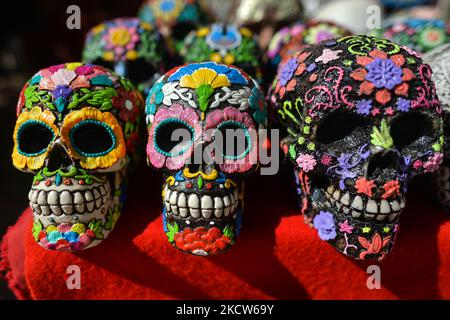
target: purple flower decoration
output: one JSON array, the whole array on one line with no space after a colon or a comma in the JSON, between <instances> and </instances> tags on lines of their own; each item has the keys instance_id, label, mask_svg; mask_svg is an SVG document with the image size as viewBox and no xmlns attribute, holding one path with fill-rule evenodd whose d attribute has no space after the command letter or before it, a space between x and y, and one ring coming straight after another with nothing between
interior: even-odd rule
<instances>
[{"instance_id":1,"label":"purple flower decoration","mask_svg":"<svg viewBox=\"0 0 450 320\"><path fill-rule=\"evenodd\" d=\"M338 164L333 166L329 167L327 171L329 174L333 172L341 177L339 182L339 186L341 190L345 190L345 179L351 179L356 178L357 174L351 170L358 165L361 161L366 159L370 154L370 150L365 150L368 144L364 144L366 145L361 146L356 153L343 153L337 158Z\"/></svg>"},{"instance_id":2,"label":"purple flower decoration","mask_svg":"<svg viewBox=\"0 0 450 320\"><path fill-rule=\"evenodd\" d=\"M362 114L369 115L372 108L372 101L370 100L365 99L358 101L358 102L356 106L357 110L357 113Z\"/></svg>"},{"instance_id":3,"label":"purple flower decoration","mask_svg":"<svg viewBox=\"0 0 450 320\"><path fill-rule=\"evenodd\" d=\"M316 66L316 65L315 63L311 63L307 68L306 70L309 72L311 72L315 70Z\"/></svg>"},{"instance_id":4,"label":"purple flower decoration","mask_svg":"<svg viewBox=\"0 0 450 320\"><path fill-rule=\"evenodd\" d=\"M298 66L297 62L297 58L291 58L284 66L281 72L280 77L280 83L283 87L284 86L288 83L288 81L292 79L294 73Z\"/></svg>"},{"instance_id":5,"label":"purple flower decoration","mask_svg":"<svg viewBox=\"0 0 450 320\"><path fill-rule=\"evenodd\" d=\"M399 98L397 102L397 110L403 112L408 112L411 104L409 100L403 98Z\"/></svg>"},{"instance_id":6,"label":"purple flower decoration","mask_svg":"<svg viewBox=\"0 0 450 320\"><path fill-rule=\"evenodd\" d=\"M366 67L369 72L366 77L366 80L370 81L377 88L385 88L391 90L397 85L402 84L402 77L403 73L402 69L395 64L392 60L388 59L384 59L376 58L373 62L369 63Z\"/></svg>"},{"instance_id":7,"label":"purple flower decoration","mask_svg":"<svg viewBox=\"0 0 450 320\"><path fill-rule=\"evenodd\" d=\"M319 237L323 240L327 241L336 238L337 234L333 215L331 213L323 211L320 211L320 213L314 217L313 223L314 227L318 232Z\"/></svg>"},{"instance_id":8,"label":"purple flower decoration","mask_svg":"<svg viewBox=\"0 0 450 320\"><path fill-rule=\"evenodd\" d=\"M59 98L67 99L68 96L72 93L72 89L67 85L58 85L53 91L52 93L55 100Z\"/></svg>"}]
</instances>

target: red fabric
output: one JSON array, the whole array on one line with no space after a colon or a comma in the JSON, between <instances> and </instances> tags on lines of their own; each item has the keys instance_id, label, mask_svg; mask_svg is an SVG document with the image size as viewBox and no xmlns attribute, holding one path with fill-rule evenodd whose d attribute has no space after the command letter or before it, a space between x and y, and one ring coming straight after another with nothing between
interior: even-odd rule
<instances>
[{"instance_id":1,"label":"red fabric","mask_svg":"<svg viewBox=\"0 0 450 320\"><path fill-rule=\"evenodd\" d=\"M305 225L293 205L294 200L282 176L270 177L258 176L251 179L247 185L246 202L242 233L234 247L228 253L206 258L183 254L169 245L162 230L160 191L160 180L157 175L147 173L136 176L131 186L130 196L124 212L111 236L100 245L77 254L53 252L42 249L34 241L31 234L31 214L28 208L4 239L8 244L3 253L7 260L15 279L26 279L26 285L19 291L15 290L16 295L27 298L20 293L27 292L32 299L171 299L178 298L193 299L415 299L450 298L450 222L447 215L433 205L416 191L409 194L407 206L401 217L401 229L394 249L381 264L381 290L369 290L366 285L367 277L366 268L371 263L354 261L345 257L317 237L316 232ZM81 268L81 290L68 290L66 286L66 267L76 264Z\"/></svg>"}]
</instances>

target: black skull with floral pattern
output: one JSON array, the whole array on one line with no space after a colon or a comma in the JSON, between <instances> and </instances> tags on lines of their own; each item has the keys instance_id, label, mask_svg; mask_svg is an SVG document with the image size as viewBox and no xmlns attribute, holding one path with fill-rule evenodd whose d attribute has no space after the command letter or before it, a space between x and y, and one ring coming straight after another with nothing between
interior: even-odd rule
<instances>
[{"instance_id":1,"label":"black skull with floral pattern","mask_svg":"<svg viewBox=\"0 0 450 320\"><path fill-rule=\"evenodd\" d=\"M287 133L282 143L283 149L296 166L295 170L300 186L300 205L306 221L316 229L320 238L328 242L341 252L356 259L381 259L391 250L399 225L399 216L405 205L405 199L408 183L412 177L425 172L434 172L443 160L443 130L442 111L431 77L431 69L413 52L385 39L365 36L350 36L334 40L329 40L314 46L307 47L289 60L281 70L274 82L271 100L278 117Z\"/></svg>"}]
</instances>

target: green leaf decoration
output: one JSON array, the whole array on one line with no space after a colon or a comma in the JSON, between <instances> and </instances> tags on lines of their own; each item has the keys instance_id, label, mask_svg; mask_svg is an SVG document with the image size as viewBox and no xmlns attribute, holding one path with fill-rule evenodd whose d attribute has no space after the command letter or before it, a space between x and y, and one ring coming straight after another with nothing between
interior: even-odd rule
<instances>
[{"instance_id":1,"label":"green leaf decoration","mask_svg":"<svg viewBox=\"0 0 450 320\"><path fill-rule=\"evenodd\" d=\"M289 154L291 157L291 158L295 160L296 158L296 152L295 147L292 143L289 147Z\"/></svg>"},{"instance_id":2,"label":"green leaf decoration","mask_svg":"<svg viewBox=\"0 0 450 320\"><path fill-rule=\"evenodd\" d=\"M107 230L111 230L114 228L117 221L120 215L120 211L116 210L109 209L106 219L105 227Z\"/></svg>"},{"instance_id":3,"label":"green leaf decoration","mask_svg":"<svg viewBox=\"0 0 450 320\"><path fill-rule=\"evenodd\" d=\"M88 90L80 90L80 92L84 94L81 97L78 93L74 93L72 99L67 108L72 109L84 103L87 103L93 106L100 106L100 110L106 111L112 108L112 98L118 96L117 91L113 88L109 87L103 89L94 91Z\"/></svg>"},{"instance_id":4,"label":"green leaf decoration","mask_svg":"<svg viewBox=\"0 0 450 320\"><path fill-rule=\"evenodd\" d=\"M33 223L32 233L35 240L38 241L40 231L41 232L43 228L42 222L41 224L40 220L35 220Z\"/></svg>"},{"instance_id":5,"label":"green leaf decoration","mask_svg":"<svg viewBox=\"0 0 450 320\"><path fill-rule=\"evenodd\" d=\"M101 240L104 239L104 236L102 232L102 220L98 219L94 219L90 221L88 225L88 228L93 231L96 237L96 238Z\"/></svg>"},{"instance_id":6,"label":"green leaf decoration","mask_svg":"<svg viewBox=\"0 0 450 320\"><path fill-rule=\"evenodd\" d=\"M214 90L209 84L203 84L198 87L195 91L198 97L199 105L201 111L204 112L206 111L209 99Z\"/></svg>"},{"instance_id":7,"label":"green leaf decoration","mask_svg":"<svg viewBox=\"0 0 450 320\"><path fill-rule=\"evenodd\" d=\"M204 182L202 177L203 176L199 175L197 181L198 189L202 189L203 185L203 181Z\"/></svg>"},{"instance_id":8,"label":"green leaf decoration","mask_svg":"<svg viewBox=\"0 0 450 320\"><path fill-rule=\"evenodd\" d=\"M168 240L171 244L174 240L175 233L176 234L177 234L179 230L178 226L176 222L174 222L173 225L167 223L167 227L169 231L167 233L166 231L167 238L168 236Z\"/></svg>"},{"instance_id":9,"label":"green leaf decoration","mask_svg":"<svg viewBox=\"0 0 450 320\"><path fill-rule=\"evenodd\" d=\"M34 85L32 86L28 86L25 90L24 94L25 98L25 105L27 109L31 109L34 105L35 104L39 103L48 108L52 110L56 109L52 102L51 103L52 98L48 91L39 91L38 89L38 85Z\"/></svg>"},{"instance_id":10,"label":"green leaf decoration","mask_svg":"<svg viewBox=\"0 0 450 320\"><path fill-rule=\"evenodd\" d=\"M223 234L230 239L231 243L233 244L235 240L234 237L233 226L226 226L223 231Z\"/></svg>"},{"instance_id":11,"label":"green leaf decoration","mask_svg":"<svg viewBox=\"0 0 450 320\"><path fill-rule=\"evenodd\" d=\"M393 145L393 140L391 136L390 135L390 129L385 119L383 119L380 126L380 130L375 126L373 127L373 131L371 135L371 143L376 146L379 146L385 149L390 149Z\"/></svg>"}]
</instances>

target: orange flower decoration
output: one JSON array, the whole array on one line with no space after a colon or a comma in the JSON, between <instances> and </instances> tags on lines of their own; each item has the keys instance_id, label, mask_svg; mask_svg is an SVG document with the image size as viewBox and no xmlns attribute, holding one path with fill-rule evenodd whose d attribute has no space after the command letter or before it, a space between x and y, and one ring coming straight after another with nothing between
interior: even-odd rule
<instances>
[{"instance_id":1,"label":"orange flower decoration","mask_svg":"<svg viewBox=\"0 0 450 320\"><path fill-rule=\"evenodd\" d=\"M383 195L382 196L383 199L386 199L394 196L398 196L400 193L400 184L398 180L392 180L388 182L383 186L383 187L385 191Z\"/></svg>"},{"instance_id":2,"label":"orange flower decoration","mask_svg":"<svg viewBox=\"0 0 450 320\"><path fill-rule=\"evenodd\" d=\"M375 184L373 180L368 180L364 177L360 177L356 182L355 186L358 193L360 193L365 194L370 197L372 196L372 188L376 187L375 186Z\"/></svg>"}]
</instances>

